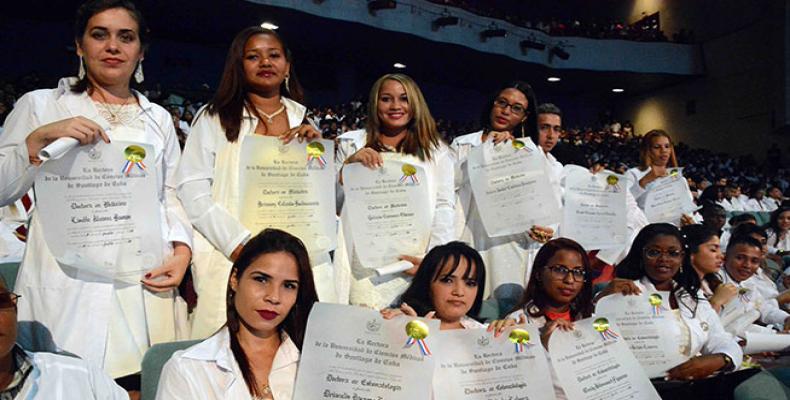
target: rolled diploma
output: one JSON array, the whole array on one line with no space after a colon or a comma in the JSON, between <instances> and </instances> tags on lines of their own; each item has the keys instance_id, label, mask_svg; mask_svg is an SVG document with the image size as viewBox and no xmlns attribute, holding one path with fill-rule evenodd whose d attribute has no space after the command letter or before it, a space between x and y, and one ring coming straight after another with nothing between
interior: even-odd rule
<instances>
[{"instance_id":1,"label":"rolled diploma","mask_svg":"<svg viewBox=\"0 0 790 400\"><path fill-rule=\"evenodd\" d=\"M772 333L756 333L747 331L745 334L746 344L743 350L744 354L752 354L766 352L777 352L782 351L790 347L790 334Z\"/></svg>"},{"instance_id":2,"label":"rolled diploma","mask_svg":"<svg viewBox=\"0 0 790 400\"><path fill-rule=\"evenodd\" d=\"M77 147L80 143L77 139L70 137L61 137L43 148L39 151L38 156L42 161L46 161L50 159L57 159L73 148Z\"/></svg>"},{"instance_id":3,"label":"rolled diploma","mask_svg":"<svg viewBox=\"0 0 790 400\"><path fill-rule=\"evenodd\" d=\"M383 266L375 269L376 272L379 276L403 272L415 266L411 262L404 260L400 260L400 261Z\"/></svg>"}]
</instances>

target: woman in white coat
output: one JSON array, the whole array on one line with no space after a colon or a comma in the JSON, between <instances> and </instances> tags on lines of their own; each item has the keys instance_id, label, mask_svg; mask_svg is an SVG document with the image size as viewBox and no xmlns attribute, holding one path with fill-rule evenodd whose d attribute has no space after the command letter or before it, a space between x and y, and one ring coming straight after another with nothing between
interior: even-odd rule
<instances>
[{"instance_id":1,"label":"woman in white coat","mask_svg":"<svg viewBox=\"0 0 790 400\"><path fill-rule=\"evenodd\" d=\"M383 164L381 153L392 152L412 157L415 163L425 168L430 201L425 206L429 210L432 223L428 249L449 242L454 238L453 229L454 196L453 191L453 163L450 150L440 139L436 126L420 89L410 77L402 74L388 74L378 79L372 87L369 98L368 125L366 129L348 132L340 137L336 156L337 164L360 163L373 170ZM355 252L347 219L349 215L344 208L341 212L341 232L345 240L340 240L334 259L336 275L349 276L349 300L351 304L368 306L378 309L390 306L408 287L410 276L406 273L399 273L382 283L374 283L372 279L376 274L372 268L361 264ZM413 275L421 260L409 254L401 257L415 265L408 273Z\"/></svg>"},{"instance_id":2,"label":"woman in white coat","mask_svg":"<svg viewBox=\"0 0 790 400\"><path fill-rule=\"evenodd\" d=\"M455 233L460 240L468 243L480 252L488 269L485 294L487 307L496 309L497 313L501 315L511 309L521 297L527 282L534 257L541 245L553 236L555 228L535 226L523 233L498 237L491 237L486 233L471 186L467 165L467 159L472 150L486 141L492 141L496 143L516 137L528 137L537 140L536 101L532 88L525 82L515 81L508 83L494 93L486 104L480 119L485 129L458 137L452 143L455 159L455 190L457 195L455 217ZM547 165L546 172L549 176L554 176Z\"/></svg>"},{"instance_id":3,"label":"woman in white coat","mask_svg":"<svg viewBox=\"0 0 790 400\"><path fill-rule=\"evenodd\" d=\"M290 400L293 394L298 364L309 313L314 303L318 301L307 251L299 239L281 230L266 229L246 243L233 265L230 279L227 284L227 313L225 326L208 339L185 350L176 352L163 368L156 399L168 400L229 399Z\"/></svg>"},{"instance_id":4,"label":"woman in white coat","mask_svg":"<svg viewBox=\"0 0 790 400\"><path fill-rule=\"evenodd\" d=\"M200 235L196 235L193 274L198 301L192 317L192 337L198 339L212 335L225 321L224 303L226 282L231 265L252 233L240 222L239 158L245 136L260 135L279 137L286 143L295 138L299 140L321 137L319 133L308 125L303 125L306 108L301 104L303 93L295 74L290 51L280 36L274 31L258 27L249 27L237 34L229 49L222 77L216 93L208 105L198 112L187 141L177 173L177 188L190 220ZM329 262L327 254L325 263Z\"/></svg>"},{"instance_id":5,"label":"woman in white coat","mask_svg":"<svg viewBox=\"0 0 790 400\"><path fill-rule=\"evenodd\" d=\"M24 195L32 186L42 166L37 154L44 146L61 137L75 138L84 146L100 140L123 139L147 143L154 148L159 206L162 215L161 232L167 249L163 249L164 264L153 268L135 285L101 277L60 263L52 255L43 233L49 222L41 219L37 211L33 212L26 249L14 290L29 300L19 306L19 342L27 349L65 350L105 369L113 378L139 373L142 358L148 347L155 343L176 340L177 287L186 271L190 258L191 229L177 200L172 182L180 151L169 113L129 87L133 72L138 81L142 79L142 60L148 33L141 15L130 1L97 0L85 2L77 12L76 44L81 60L80 78L62 79L56 89L34 91L23 96L7 119L4 133L0 139L0 171L4 184L0 190L0 205L8 204ZM140 132L135 136L114 137L113 129L126 126L127 131Z\"/></svg>"},{"instance_id":6,"label":"woman in white coat","mask_svg":"<svg viewBox=\"0 0 790 400\"><path fill-rule=\"evenodd\" d=\"M679 316L675 325L677 338L681 353L687 356L688 360L668 370L667 379L686 382L664 387L658 385L659 394L664 398L729 397L739 383L751 376L751 372L727 373L737 369L741 364L743 353L735 337L725 331L717 315L703 294L698 272L688 263L680 230L671 224L658 223L648 225L637 235L627 256L616 268L617 276L596 298L616 293L635 295L645 292L670 291L669 305L673 313Z\"/></svg>"}]
</instances>

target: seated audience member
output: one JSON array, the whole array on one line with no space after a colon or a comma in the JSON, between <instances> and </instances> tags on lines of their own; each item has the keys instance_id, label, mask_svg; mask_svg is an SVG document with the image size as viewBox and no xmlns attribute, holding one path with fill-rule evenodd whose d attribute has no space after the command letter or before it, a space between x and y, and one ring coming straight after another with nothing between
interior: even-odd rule
<instances>
[{"instance_id":1,"label":"seated audience member","mask_svg":"<svg viewBox=\"0 0 790 400\"><path fill-rule=\"evenodd\" d=\"M483 297L486 271L482 258L476 250L461 242L455 241L434 248L426 255L410 285L401 297L401 303L398 309L384 309L380 312L386 320L402 314L409 316L423 316L440 319L440 330L479 328L485 326L474 319L480 311Z\"/></svg>"},{"instance_id":2,"label":"seated audience member","mask_svg":"<svg viewBox=\"0 0 790 400\"><path fill-rule=\"evenodd\" d=\"M156 399L262 399L287 400L292 398L299 358L309 313L317 299L308 254L304 245L299 239L283 231L272 229L266 229L250 240L244 247L233 265L227 289L227 322L215 335L185 350L176 352L163 368Z\"/></svg>"},{"instance_id":3,"label":"seated audience member","mask_svg":"<svg viewBox=\"0 0 790 400\"><path fill-rule=\"evenodd\" d=\"M771 253L790 254L790 206L781 206L773 211L766 229L768 236L768 245Z\"/></svg>"},{"instance_id":4,"label":"seated audience member","mask_svg":"<svg viewBox=\"0 0 790 400\"><path fill-rule=\"evenodd\" d=\"M744 213L733 216L728 220L729 229L724 229L720 238L721 242L721 247L726 248L728 240L731 236L731 232L741 224L755 224L756 226L757 221L754 215L749 213Z\"/></svg>"},{"instance_id":5,"label":"seated audience member","mask_svg":"<svg viewBox=\"0 0 790 400\"><path fill-rule=\"evenodd\" d=\"M25 351L16 343L17 323L17 310L16 305L20 297L7 288L4 281L0 280L0 399L6 400L21 399L92 399L100 400L113 399L129 399L127 392L119 386L103 371L78 358L42 352L34 353Z\"/></svg>"},{"instance_id":6,"label":"seated audience member","mask_svg":"<svg viewBox=\"0 0 790 400\"><path fill-rule=\"evenodd\" d=\"M717 204L705 204L700 213L702 217L702 224L711 228L721 237L726 221L726 212L724 208Z\"/></svg>"}]
</instances>

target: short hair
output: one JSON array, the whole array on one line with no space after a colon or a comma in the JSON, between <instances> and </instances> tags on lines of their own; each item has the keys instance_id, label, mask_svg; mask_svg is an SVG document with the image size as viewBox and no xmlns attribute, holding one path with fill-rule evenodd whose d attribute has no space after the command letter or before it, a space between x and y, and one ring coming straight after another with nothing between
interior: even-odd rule
<instances>
[{"instance_id":1,"label":"short hair","mask_svg":"<svg viewBox=\"0 0 790 400\"><path fill-rule=\"evenodd\" d=\"M540 104L537 108L537 111L538 115L543 114L554 114L559 116L562 117L562 112L560 108L554 104L552 103L542 103L544 104Z\"/></svg>"},{"instance_id":2,"label":"short hair","mask_svg":"<svg viewBox=\"0 0 790 400\"><path fill-rule=\"evenodd\" d=\"M749 235L738 235L732 237L729 242L727 246L727 254L738 245L745 245L756 248L762 251L762 244L756 239Z\"/></svg>"},{"instance_id":3,"label":"short hair","mask_svg":"<svg viewBox=\"0 0 790 400\"><path fill-rule=\"evenodd\" d=\"M734 216L729 219L729 224L732 226L740 225L749 221L754 221L756 224L756 218L753 214L749 213L743 213Z\"/></svg>"}]
</instances>

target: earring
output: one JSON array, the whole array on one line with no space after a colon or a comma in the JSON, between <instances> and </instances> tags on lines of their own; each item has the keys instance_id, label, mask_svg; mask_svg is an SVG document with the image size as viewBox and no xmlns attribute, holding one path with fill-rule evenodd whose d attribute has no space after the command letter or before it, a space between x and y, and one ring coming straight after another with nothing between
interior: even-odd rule
<instances>
[{"instance_id":1,"label":"earring","mask_svg":"<svg viewBox=\"0 0 790 400\"><path fill-rule=\"evenodd\" d=\"M142 64L142 60L138 61L138 66L134 74L134 78L137 83L139 84L143 82L144 81L144 77Z\"/></svg>"},{"instance_id":2,"label":"earring","mask_svg":"<svg viewBox=\"0 0 790 400\"><path fill-rule=\"evenodd\" d=\"M286 92L287 90L290 94L289 81L290 76L288 73L285 77L285 84Z\"/></svg>"},{"instance_id":3,"label":"earring","mask_svg":"<svg viewBox=\"0 0 790 400\"><path fill-rule=\"evenodd\" d=\"M81 80L85 78L86 74L84 63L82 56L79 56L79 61L78 78Z\"/></svg>"}]
</instances>

